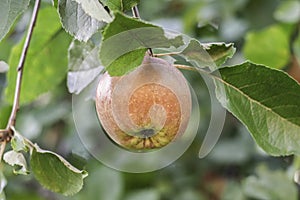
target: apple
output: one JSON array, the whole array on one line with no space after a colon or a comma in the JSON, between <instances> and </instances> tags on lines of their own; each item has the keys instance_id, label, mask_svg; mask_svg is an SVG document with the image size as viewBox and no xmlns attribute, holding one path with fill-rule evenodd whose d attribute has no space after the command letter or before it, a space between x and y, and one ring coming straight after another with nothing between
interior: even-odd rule
<instances>
[{"instance_id":1,"label":"apple","mask_svg":"<svg viewBox=\"0 0 300 200\"><path fill-rule=\"evenodd\" d=\"M99 120L107 134L115 143L127 149L141 151L161 148L165 146L183 135L188 125L192 107L191 95L187 81L180 71L171 64L162 59L148 56L145 56L143 63L135 70L125 75L118 77L110 76L107 72L103 74L98 84L96 96L96 108Z\"/></svg>"}]
</instances>

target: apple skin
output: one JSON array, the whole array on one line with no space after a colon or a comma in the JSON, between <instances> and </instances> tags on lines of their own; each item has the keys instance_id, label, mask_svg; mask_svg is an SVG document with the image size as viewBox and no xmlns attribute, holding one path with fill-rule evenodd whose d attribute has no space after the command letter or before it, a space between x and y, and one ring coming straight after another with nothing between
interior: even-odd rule
<instances>
[{"instance_id":1,"label":"apple skin","mask_svg":"<svg viewBox=\"0 0 300 200\"><path fill-rule=\"evenodd\" d=\"M182 135L185 131L188 125L192 107L191 96L188 84L181 72L163 59L145 56L143 63L135 70L123 76L117 77L110 76L107 72L103 74L98 84L96 96L96 108L99 120L109 137L117 144L126 149L140 151L162 148Z\"/></svg>"}]
</instances>

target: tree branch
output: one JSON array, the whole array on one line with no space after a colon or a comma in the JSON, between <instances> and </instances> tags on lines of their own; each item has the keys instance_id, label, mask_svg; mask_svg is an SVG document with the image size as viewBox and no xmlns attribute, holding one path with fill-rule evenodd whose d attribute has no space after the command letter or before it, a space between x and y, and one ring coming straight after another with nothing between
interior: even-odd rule
<instances>
[{"instance_id":1,"label":"tree branch","mask_svg":"<svg viewBox=\"0 0 300 200\"><path fill-rule=\"evenodd\" d=\"M2 143L4 141L6 142L4 144L10 140L14 133L11 127L15 127L17 113L19 109L19 105L21 89L22 79L23 75L24 65L32 36L33 31L37 18L38 12L40 5L40 0L36 0L35 3L30 23L28 29L24 45L22 51L17 69L17 75L15 91L13 105L12 109L7 125L6 129L2 132L1 139Z\"/></svg>"}]
</instances>

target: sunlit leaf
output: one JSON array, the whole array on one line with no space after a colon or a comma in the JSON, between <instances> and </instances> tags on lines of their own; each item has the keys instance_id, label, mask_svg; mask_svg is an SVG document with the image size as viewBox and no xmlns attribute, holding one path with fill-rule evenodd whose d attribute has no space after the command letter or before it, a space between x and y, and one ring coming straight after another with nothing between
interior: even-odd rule
<instances>
[{"instance_id":1,"label":"sunlit leaf","mask_svg":"<svg viewBox=\"0 0 300 200\"><path fill-rule=\"evenodd\" d=\"M246 35L246 39L245 44L243 51L246 58L253 62L258 64L262 64L270 67L280 69L284 67L288 62L290 57L289 36L288 32L282 27L275 25L277 26L272 26L260 31L250 32Z\"/></svg>"},{"instance_id":2,"label":"sunlit leaf","mask_svg":"<svg viewBox=\"0 0 300 200\"><path fill-rule=\"evenodd\" d=\"M83 186L83 180L87 175L86 171L81 171L74 167L63 158L59 155L52 152L43 150L37 147L33 148L30 160L31 167L35 177L40 183L42 185L46 188L54 192L60 193L67 196L72 195L80 191Z\"/></svg>"},{"instance_id":3,"label":"sunlit leaf","mask_svg":"<svg viewBox=\"0 0 300 200\"><path fill-rule=\"evenodd\" d=\"M281 155L300 154L300 109L300 85L285 73L281 71L262 66L247 62L243 64L230 67L222 68L218 71L221 75L222 79L214 75L213 76L217 85L217 96L222 105L237 117L248 129L254 138L257 144L269 154L277 156Z\"/></svg>"},{"instance_id":4,"label":"sunlit leaf","mask_svg":"<svg viewBox=\"0 0 300 200\"><path fill-rule=\"evenodd\" d=\"M14 173L17 174L21 174L26 175L30 172L27 169L27 165L26 160L23 154L21 153L16 152L12 150L13 151L9 151L4 154L3 158L5 162L14 167Z\"/></svg>"},{"instance_id":5,"label":"sunlit leaf","mask_svg":"<svg viewBox=\"0 0 300 200\"><path fill-rule=\"evenodd\" d=\"M70 37L63 31L57 14L55 8L51 7L47 7L40 10L30 46L26 59L20 98L21 103L27 103L33 100L41 94L46 92L54 88L63 80L66 75L67 69L67 51L70 41ZM6 98L8 103L12 103L14 94L16 77L17 73L16 71L23 44L23 42L13 48L10 56L9 63L10 69L8 73L8 81L9 83L6 92Z\"/></svg>"},{"instance_id":6,"label":"sunlit leaf","mask_svg":"<svg viewBox=\"0 0 300 200\"><path fill-rule=\"evenodd\" d=\"M147 50L149 48L168 48L172 46L178 47L183 45L182 36L178 35L172 36L172 38L167 38L162 28L149 23L144 22L140 20L128 17L118 12L116 12L114 21L108 25L103 33L103 37L100 49L100 58L102 63L106 68L107 71L112 75L119 76L132 70L140 65L143 59L141 58ZM127 69L120 69L125 67Z\"/></svg>"},{"instance_id":7,"label":"sunlit leaf","mask_svg":"<svg viewBox=\"0 0 300 200\"><path fill-rule=\"evenodd\" d=\"M24 12L27 7L28 7L30 0L1 0L0 3L0 42L3 38L8 32L14 22L19 15Z\"/></svg>"}]
</instances>

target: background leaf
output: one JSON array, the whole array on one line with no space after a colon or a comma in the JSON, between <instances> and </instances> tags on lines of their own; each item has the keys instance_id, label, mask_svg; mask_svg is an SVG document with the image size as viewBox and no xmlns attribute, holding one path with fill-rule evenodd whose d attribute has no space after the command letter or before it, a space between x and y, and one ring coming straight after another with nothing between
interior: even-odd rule
<instances>
[{"instance_id":1,"label":"background leaf","mask_svg":"<svg viewBox=\"0 0 300 200\"><path fill-rule=\"evenodd\" d=\"M80 191L83 186L83 179L86 175L86 172L78 170L71 165L64 159L60 156L54 153L49 151L45 151L38 148L33 148L30 160L31 167L35 177L44 187L54 192L60 193L67 196L72 195Z\"/></svg>"},{"instance_id":2,"label":"background leaf","mask_svg":"<svg viewBox=\"0 0 300 200\"><path fill-rule=\"evenodd\" d=\"M7 181L2 171L0 171L0 194L3 194L4 194L4 188L6 187L7 183ZM1 199L1 195L0 195L0 199Z\"/></svg>"},{"instance_id":3,"label":"background leaf","mask_svg":"<svg viewBox=\"0 0 300 200\"><path fill-rule=\"evenodd\" d=\"M82 8L82 4L80 4L80 1L68 0L60 0L59 2L58 9L62 24L66 31L76 38L77 40L86 42L92 35L105 25L104 20L100 21L92 16L88 13ZM107 12L105 11L101 11L101 10L98 12ZM87 1L85 2L89 2L91 1Z\"/></svg>"},{"instance_id":4,"label":"background leaf","mask_svg":"<svg viewBox=\"0 0 300 200\"><path fill-rule=\"evenodd\" d=\"M192 62L197 66L200 67L210 67L214 68L215 66L219 66L225 63L227 59L232 57L235 53L235 49L232 44L219 43L215 43L199 44L201 43L194 39L192 39L189 43L187 47L180 53L187 61Z\"/></svg>"},{"instance_id":5,"label":"background leaf","mask_svg":"<svg viewBox=\"0 0 300 200\"><path fill-rule=\"evenodd\" d=\"M20 100L22 104L27 103L33 100L41 94L46 92L56 87L65 77L67 70L67 49L71 40L66 33L62 30L60 22L55 9L51 7L48 7L40 10L30 46L26 59L22 85L22 90ZM10 56L9 63L10 69L8 73L8 81L9 83L6 92L6 98L8 103L12 103L14 94L16 75L17 75L16 71L23 44L23 42L13 48Z\"/></svg>"},{"instance_id":6,"label":"background leaf","mask_svg":"<svg viewBox=\"0 0 300 200\"><path fill-rule=\"evenodd\" d=\"M0 41L2 40L5 35L9 32L9 30L16 19L20 14L24 12L27 7L28 7L30 0L1 0L0 3Z\"/></svg>"},{"instance_id":7,"label":"background leaf","mask_svg":"<svg viewBox=\"0 0 300 200\"><path fill-rule=\"evenodd\" d=\"M141 0L101 0L105 5L109 7L110 10L114 10L125 11L130 10L133 6L137 5L140 1Z\"/></svg>"},{"instance_id":8,"label":"background leaf","mask_svg":"<svg viewBox=\"0 0 300 200\"><path fill-rule=\"evenodd\" d=\"M178 35L172 38L166 38L163 28L132 18L128 17L118 12L115 15L115 19L106 28L103 34L103 37L100 49L100 59L102 63L105 67L108 72L113 76L119 76L129 72L140 65L143 59L142 55L147 51L147 48L168 48L172 46L178 47L183 45L182 36ZM126 66L126 69L123 67Z\"/></svg>"},{"instance_id":9,"label":"background leaf","mask_svg":"<svg viewBox=\"0 0 300 200\"><path fill-rule=\"evenodd\" d=\"M242 186L245 194L249 197L257 199L269 199L284 200L288 197L289 200L298 200L297 193L297 189L295 184L281 171L270 171L266 166L262 165L256 169L256 176L250 176L244 180Z\"/></svg>"},{"instance_id":10,"label":"background leaf","mask_svg":"<svg viewBox=\"0 0 300 200\"><path fill-rule=\"evenodd\" d=\"M133 194L129 194L125 199L126 200L141 200L139 199L148 200L159 200L160 198L159 191L154 189L148 189L150 190L145 190L137 191Z\"/></svg>"},{"instance_id":11,"label":"background leaf","mask_svg":"<svg viewBox=\"0 0 300 200\"><path fill-rule=\"evenodd\" d=\"M78 94L99 76L99 75L104 68L101 64L99 58L98 54L99 48L93 41L88 41L87 43L83 43L75 40L74 39L69 48L69 54L68 56L69 60L68 67L69 65L69 70L67 78L67 85L70 93Z\"/></svg>"},{"instance_id":12,"label":"background leaf","mask_svg":"<svg viewBox=\"0 0 300 200\"><path fill-rule=\"evenodd\" d=\"M0 106L1 104L2 98L2 94L6 86L6 72L7 72L9 68L8 64L3 61L0 61Z\"/></svg>"},{"instance_id":13,"label":"background leaf","mask_svg":"<svg viewBox=\"0 0 300 200\"><path fill-rule=\"evenodd\" d=\"M299 64L300 62L300 34L299 34L295 41L293 45L293 50L295 55L298 62Z\"/></svg>"},{"instance_id":14,"label":"background leaf","mask_svg":"<svg viewBox=\"0 0 300 200\"><path fill-rule=\"evenodd\" d=\"M115 200L120 200L122 195L123 189L124 189L122 179L122 174L119 172L113 169L107 168L109 167L99 165L99 163L96 164L98 165L93 166L93 169L89 169L89 176L86 178L85 183L86 181L85 186L81 192L76 196L78 200L84 199Z\"/></svg>"},{"instance_id":15,"label":"background leaf","mask_svg":"<svg viewBox=\"0 0 300 200\"><path fill-rule=\"evenodd\" d=\"M279 6L274 14L274 17L278 20L282 22L289 23L297 23L300 19L300 2L297 0L289 0L287 1L282 1L280 6Z\"/></svg>"},{"instance_id":16,"label":"background leaf","mask_svg":"<svg viewBox=\"0 0 300 200\"><path fill-rule=\"evenodd\" d=\"M270 27L263 29L265 30L249 32L246 36L245 47L244 45L243 51L246 58L253 62L258 64L262 64L270 67L279 69L284 68L288 61L290 57L289 44L289 35L286 28L282 27L278 25L275 25Z\"/></svg>"},{"instance_id":17,"label":"background leaf","mask_svg":"<svg viewBox=\"0 0 300 200\"><path fill-rule=\"evenodd\" d=\"M240 120L241 120L251 133L258 145L268 153L277 156L281 155L300 154L300 147L299 143L300 139L300 109L296 109L300 107L300 85L286 74L283 72L247 62L243 64L231 67L221 68L219 71L222 78L214 77L218 87L216 91L218 98L222 105L232 113ZM225 91L221 90L224 86Z\"/></svg>"}]
</instances>

